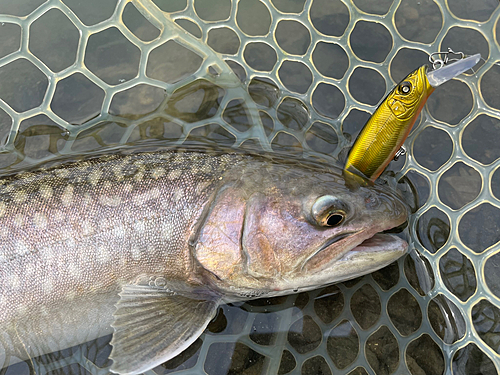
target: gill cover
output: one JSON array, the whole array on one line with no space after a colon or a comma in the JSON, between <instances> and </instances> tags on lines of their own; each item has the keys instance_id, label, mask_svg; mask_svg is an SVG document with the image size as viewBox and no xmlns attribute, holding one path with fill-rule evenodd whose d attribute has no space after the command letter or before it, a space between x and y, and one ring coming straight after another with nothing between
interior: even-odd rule
<instances>
[{"instance_id":1,"label":"gill cover","mask_svg":"<svg viewBox=\"0 0 500 375\"><path fill-rule=\"evenodd\" d=\"M427 66L424 65L411 73L400 82L387 96L381 103L358 136L349 154L345 167L347 171L361 175L373 181L380 175L403 144L426 101L434 89L429 83L426 76Z\"/></svg>"}]
</instances>

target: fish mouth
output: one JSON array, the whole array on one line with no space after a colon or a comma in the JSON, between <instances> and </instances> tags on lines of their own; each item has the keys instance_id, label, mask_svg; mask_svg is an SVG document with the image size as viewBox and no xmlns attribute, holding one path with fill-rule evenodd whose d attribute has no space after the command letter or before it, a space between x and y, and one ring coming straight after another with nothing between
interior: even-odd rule
<instances>
[{"instance_id":1,"label":"fish mouth","mask_svg":"<svg viewBox=\"0 0 500 375\"><path fill-rule=\"evenodd\" d=\"M369 255L372 256L378 253L405 253L408 247L408 242L393 234L384 232L376 233L376 234L360 243L360 244L351 249L342 256L338 261L347 261L357 256L365 256Z\"/></svg>"},{"instance_id":2,"label":"fish mouth","mask_svg":"<svg viewBox=\"0 0 500 375\"><path fill-rule=\"evenodd\" d=\"M328 240L319 248L313 256L313 257L319 253L323 251L333 245L336 244L338 245L340 243L345 239L347 239L355 235L360 232L347 232L349 233L344 233Z\"/></svg>"},{"instance_id":3,"label":"fish mouth","mask_svg":"<svg viewBox=\"0 0 500 375\"><path fill-rule=\"evenodd\" d=\"M396 258L405 253L408 247L408 243L404 240L395 234L402 233L408 225L408 221L406 220L393 223L389 226L347 232L338 235L325 241L313 255L303 263L303 270L308 271L322 271L328 269L337 262L344 262L352 260L355 258L372 258L392 256Z\"/></svg>"},{"instance_id":4,"label":"fish mouth","mask_svg":"<svg viewBox=\"0 0 500 375\"><path fill-rule=\"evenodd\" d=\"M398 225L375 233L363 240L363 241L346 252L339 260L342 261L350 260L354 256L358 256L361 252L365 254L371 253L370 255L376 253L407 252L408 244L405 240L395 235L401 233L408 227L408 220L406 220Z\"/></svg>"}]
</instances>

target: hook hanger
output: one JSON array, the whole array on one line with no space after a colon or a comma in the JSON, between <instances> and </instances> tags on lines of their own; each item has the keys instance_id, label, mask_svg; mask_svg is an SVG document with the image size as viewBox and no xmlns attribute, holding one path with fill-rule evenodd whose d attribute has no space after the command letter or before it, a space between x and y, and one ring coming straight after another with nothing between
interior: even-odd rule
<instances>
[{"instance_id":1,"label":"hook hanger","mask_svg":"<svg viewBox=\"0 0 500 375\"><path fill-rule=\"evenodd\" d=\"M448 48L448 51L444 51L436 52L432 53L429 57L429 61L432 65L434 69L438 69L451 62L460 60L466 57L466 55L462 52L456 52L454 51L450 48ZM456 58L458 57L451 57L450 59L450 55L455 55L460 57Z\"/></svg>"}]
</instances>

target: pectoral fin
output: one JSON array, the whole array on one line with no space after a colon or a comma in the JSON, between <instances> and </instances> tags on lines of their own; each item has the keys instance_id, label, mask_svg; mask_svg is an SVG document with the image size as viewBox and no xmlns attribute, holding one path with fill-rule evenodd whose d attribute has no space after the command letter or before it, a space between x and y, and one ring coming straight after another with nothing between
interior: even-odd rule
<instances>
[{"instance_id":1,"label":"pectoral fin","mask_svg":"<svg viewBox=\"0 0 500 375\"><path fill-rule=\"evenodd\" d=\"M170 290L146 285L126 285L120 294L120 300L117 304L113 322L114 333L111 341L112 349L110 357L113 361L112 372L124 375L140 374L172 358L183 351L199 337L215 314L220 298L216 297L210 300L191 299L174 293Z\"/></svg>"}]
</instances>

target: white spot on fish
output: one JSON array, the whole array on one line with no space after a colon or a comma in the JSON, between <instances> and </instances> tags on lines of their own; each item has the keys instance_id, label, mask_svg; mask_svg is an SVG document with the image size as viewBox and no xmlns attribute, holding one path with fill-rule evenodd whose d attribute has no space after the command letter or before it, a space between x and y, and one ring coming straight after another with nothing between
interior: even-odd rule
<instances>
[{"instance_id":1,"label":"white spot on fish","mask_svg":"<svg viewBox=\"0 0 500 375\"><path fill-rule=\"evenodd\" d=\"M78 280L81 276L82 275L82 271L80 267L74 262L69 262L67 265L67 272L73 279ZM71 296L69 297L74 297L75 295Z\"/></svg>"},{"instance_id":2,"label":"white spot on fish","mask_svg":"<svg viewBox=\"0 0 500 375\"><path fill-rule=\"evenodd\" d=\"M90 194L89 193L85 193L82 201L83 205L90 205L92 202L92 198Z\"/></svg>"},{"instance_id":3,"label":"white spot on fish","mask_svg":"<svg viewBox=\"0 0 500 375\"><path fill-rule=\"evenodd\" d=\"M10 233L9 229L6 227L0 227L0 237L8 237ZM1 259L0 261L1 263Z\"/></svg>"},{"instance_id":4,"label":"white spot on fish","mask_svg":"<svg viewBox=\"0 0 500 375\"><path fill-rule=\"evenodd\" d=\"M113 171L117 181L122 181L124 177L123 170L122 168L117 167L113 169Z\"/></svg>"},{"instance_id":5,"label":"white spot on fish","mask_svg":"<svg viewBox=\"0 0 500 375\"><path fill-rule=\"evenodd\" d=\"M8 192L6 193L13 191L15 188L14 184L11 184L4 187L4 192Z\"/></svg>"},{"instance_id":6,"label":"white spot on fish","mask_svg":"<svg viewBox=\"0 0 500 375\"><path fill-rule=\"evenodd\" d=\"M184 212L183 213L185 220L190 220L192 216L192 214L191 210L186 209L182 211Z\"/></svg>"},{"instance_id":7,"label":"white spot on fish","mask_svg":"<svg viewBox=\"0 0 500 375\"><path fill-rule=\"evenodd\" d=\"M100 263L105 263L109 261L110 259L110 257L109 250L104 247L101 247L97 250L96 255L96 260Z\"/></svg>"},{"instance_id":8,"label":"white spot on fish","mask_svg":"<svg viewBox=\"0 0 500 375\"><path fill-rule=\"evenodd\" d=\"M14 221L15 225L19 226L23 226L24 224L25 216L22 214L16 214Z\"/></svg>"},{"instance_id":9,"label":"white spot on fish","mask_svg":"<svg viewBox=\"0 0 500 375\"><path fill-rule=\"evenodd\" d=\"M144 222L145 221L137 221L134 225L134 230L141 233L145 231L146 230L146 226Z\"/></svg>"},{"instance_id":10,"label":"white spot on fish","mask_svg":"<svg viewBox=\"0 0 500 375\"><path fill-rule=\"evenodd\" d=\"M133 190L133 186L131 184L127 183L123 185L123 188L124 192L128 193L132 191Z\"/></svg>"},{"instance_id":11,"label":"white spot on fish","mask_svg":"<svg viewBox=\"0 0 500 375\"><path fill-rule=\"evenodd\" d=\"M7 286L8 284L11 288L16 289L20 287L21 283L19 276L15 273L14 273L7 275Z\"/></svg>"},{"instance_id":12,"label":"white spot on fish","mask_svg":"<svg viewBox=\"0 0 500 375\"><path fill-rule=\"evenodd\" d=\"M91 222L87 220L86 220L81 223L82 228L82 231L83 235L87 236L93 232L93 226Z\"/></svg>"},{"instance_id":13,"label":"white spot on fish","mask_svg":"<svg viewBox=\"0 0 500 375\"><path fill-rule=\"evenodd\" d=\"M133 199L134 204L137 205L142 205L146 203L147 201L159 198L161 194L160 190L158 188L154 188L149 191L141 194L136 195Z\"/></svg>"},{"instance_id":14,"label":"white spot on fish","mask_svg":"<svg viewBox=\"0 0 500 375\"><path fill-rule=\"evenodd\" d=\"M76 242L75 242L74 238L70 237L72 238L67 239L66 244L66 246L70 248L74 248L76 246Z\"/></svg>"},{"instance_id":15,"label":"white spot on fish","mask_svg":"<svg viewBox=\"0 0 500 375\"><path fill-rule=\"evenodd\" d=\"M161 177L165 174L165 169L161 167L157 167L159 168L155 168L152 172L152 177L155 179L157 179Z\"/></svg>"},{"instance_id":16,"label":"white spot on fish","mask_svg":"<svg viewBox=\"0 0 500 375\"><path fill-rule=\"evenodd\" d=\"M144 176L144 173L141 171L137 172L134 176L134 180L139 182L140 180L141 182Z\"/></svg>"},{"instance_id":17,"label":"white spot on fish","mask_svg":"<svg viewBox=\"0 0 500 375\"><path fill-rule=\"evenodd\" d=\"M158 188L154 188L150 190L149 195L150 195L150 199L158 199L160 197L161 193L161 192Z\"/></svg>"},{"instance_id":18,"label":"white spot on fish","mask_svg":"<svg viewBox=\"0 0 500 375\"><path fill-rule=\"evenodd\" d=\"M205 173L210 173L212 169L210 165L208 164L210 163L204 163L200 168L200 172Z\"/></svg>"},{"instance_id":19,"label":"white spot on fish","mask_svg":"<svg viewBox=\"0 0 500 375\"><path fill-rule=\"evenodd\" d=\"M15 250L18 255L22 256L28 253L29 253L30 249L29 248L25 242L18 240L15 245Z\"/></svg>"},{"instance_id":20,"label":"white spot on fish","mask_svg":"<svg viewBox=\"0 0 500 375\"><path fill-rule=\"evenodd\" d=\"M126 233L125 228L121 225L117 226L116 226L113 231L114 236L121 238L123 238L124 237Z\"/></svg>"},{"instance_id":21,"label":"white spot on fish","mask_svg":"<svg viewBox=\"0 0 500 375\"><path fill-rule=\"evenodd\" d=\"M58 177L62 177L63 178L68 176L69 175L69 171L66 169L59 169L55 171L55 173Z\"/></svg>"},{"instance_id":22,"label":"white spot on fish","mask_svg":"<svg viewBox=\"0 0 500 375\"><path fill-rule=\"evenodd\" d=\"M94 169L88 176L88 181L94 186L96 186L99 182L102 175L102 171L99 169Z\"/></svg>"},{"instance_id":23,"label":"white spot on fish","mask_svg":"<svg viewBox=\"0 0 500 375\"><path fill-rule=\"evenodd\" d=\"M132 259L135 260L140 260L142 256L142 252L140 248L133 246L130 250Z\"/></svg>"},{"instance_id":24,"label":"white spot on fish","mask_svg":"<svg viewBox=\"0 0 500 375\"><path fill-rule=\"evenodd\" d=\"M73 193L74 189L72 185L68 185L64 190L64 191L61 197L62 204L67 207L71 205L73 201Z\"/></svg>"},{"instance_id":25,"label":"white spot on fish","mask_svg":"<svg viewBox=\"0 0 500 375\"><path fill-rule=\"evenodd\" d=\"M161 233L163 237L163 238L167 239L171 238L174 232L174 229L172 225L167 223L163 223L162 227L162 231Z\"/></svg>"},{"instance_id":26,"label":"white spot on fish","mask_svg":"<svg viewBox=\"0 0 500 375\"><path fill-rule=\"evenodd\" d=\"M46 185L42 185L39 189L40 194L43 199L47 200L52 197L53 191L53 190L50 186Z\"/></svg>"},{"instance_id":27,"label":"white spot on fish","mask_svg":"<svg viewBox=\"0 0 500 375\"><path fill-rule=\"evenodd\" d=\"M43 253L42 251L44 257L47 262L53 264L57 263L58 259L57 253L53 248L49 246L49 247L43 249Z\"/></svg>"},{"instance_id":28,"label":"white spot on fish","mask_svg":"<svg viewBox=\"0 0 500 375\"><path fill-rule=\"evenodd\" d=\"M27 312L28 310L28 306L23 304L19 306L16 310L17 310L17 314L20 316L24 316Z\"/></svg>"},{"instance_id":29,"label":"white spot on fish","mask_svg":"<svg viewBox=\"0 0 500 375\"><path fill-rule=\"evenodd\" d=\"M43 293L48 294L54 289L54 286L52 280L48 279L46 279L43 283L42 285Z\"/></svg>"},{"instance_id":30,"label":"white spot on fish","mask_svg":"<svg viewBox=\"0 0 500 375\"><path fill-rule=\"evenodd\" d=\"M170 201L171 200L164 199L162 200L159 201L159 202L161 209L168 209L166 210L170 209L170 208L172 204Z\"/></svg>"},{"instance_id":31,"label":"white spot on fish","mask_svg":"<svg viewBox=\"0 0 500 375\"><path fill-rule=\"evenodd\" d=\"M26 193L23 191L17 191L12 195L14 195L13 198L15 203L22 203L26 201L27 197Z\"/></svg>"},{"instance_id":32,"label":"white spot on fish","mask_svg":"<svg viewBox=\"0 0 500 375\"><path fill-rule=\"evenodd\" d=\"M121 202L121 197L114 195L116 196L101 196L99 197L99 201L102 205L114 207L118 206Z\"/></svg>"},{"instance_id":33,"label":"white spot on fish","mask_svg":"<svg viewBox=\"0 0 500 375\"><path fill-rule=\"evenodd\" d=\"M52 213L51 214L51 218L53 218L56 222L60 222L64 220L65 216L63 212L60 210L54 209Z\"/></svg>"},{"instance_id":34,"label":"white spot on fish","mask_svg":"<svg viewBox=\"0 0 500 375\"><path fill-rule=\"evenodd\" d=\"M175 169L177 170L173 170L168 174L168 178L172 180L176 179L180 177L182 172L181 171L180 169Z\"/></svg>"},{"instance_id":35,"label":"white spot on fish","mask_svg":"<svg viewBox=\"0 0 500 375\"><path fill-rule=\"evenodd\" d=\"M45 215L43 213L35 212L33 216L33 222L35 226L41 229L45 228L47 224L47 219Z\"/></svg>"},{"instance_id":36,"label":"white spot on fish","mask_svg":"<svg viewBox=\"0 0 500 375\"><path fill-rule=\"evenodd\" d=\"M184 193L182 189L179 189L174 192L174 201L177 203L182 199L184 198Z\"/></svg>"},{"instance_id":37,"label":"white spot on fish","mask_svg":"<svg viewBox=\"0 0 500 375\"><path fill-rule=\"evenodd\" d=\"M210 182L202 182L198 184L195 189L195 193L198 195L200 195L204 190L210 186Z\"/></svg>"}]
</instances>

